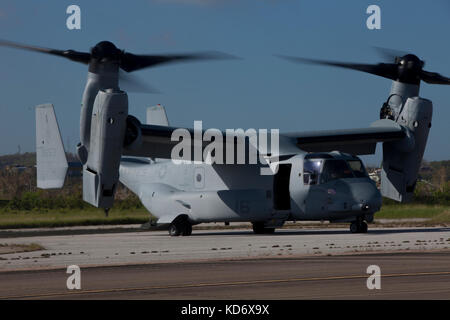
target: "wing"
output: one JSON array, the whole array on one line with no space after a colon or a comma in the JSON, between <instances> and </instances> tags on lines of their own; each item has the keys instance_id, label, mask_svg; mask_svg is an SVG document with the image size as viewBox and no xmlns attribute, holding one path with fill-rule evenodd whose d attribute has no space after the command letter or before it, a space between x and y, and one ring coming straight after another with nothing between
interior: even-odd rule
<instances>
[{"instance_id":1,"label":"wing","mask_svg":"<svg viewBox=\"0 0 450 320\"><path fill-rule=\"evenodd\" d=\"M280 134L279 141L279 148L270 148L274 146L269 139L267 143L267 148L258 150L259 153L273 157L279 157L297 154L303 151L310 152L320 152L339 151L357 155L371 154L375 153L376 143L400 140L407 136L404 128L391 120L384 119L374 122L369 128L304 132ZM196 142L201 147L202 153L210 142L200 141L205 131L198 131L196 132L192 129L188 129L165 126L149 125L141 125L142 141L141 145L136 149L129 149L125 148L123 154L129 156L150 157L170 159L173 147L177 145L179 141L172 141L171 138L175 130L182 129L189 133L190 143L193 147ZM255 149L249 139L244 136L240 135L242 139L233 139L232 143L235 152L239 146L245 148L246 161L250 148ZM230 143L224 138L223 151L224 158L226 157L227 147ZM191 152L191 160L193 160L194 152L194 148L192 147ZM225 137L225 133L218 131L218 133ZM201 138L196 140L196 136Z\"/></svg>"},{"instance_id":2,"label":"wing","mask_svg":"<svg viewBox=\"0 0 450 320\"><path fill-rule=\"evenodd\" d=\"M155 125L141 125L140 128L142 136L142 140L138 148L124 148L123 155L127 156L148 157L153 158L157 158L170 159L171 155L171 151L174 146L179 142L170 140L173 132L178 128L174 127Z\"/></svg>"},{"instance_id":3,"label":"wing","mask_svg":"<svg viewBox=\"0 0 450 320\"><path fill-rule=\"evenodd\" d=\"M123 155L128 156L146 157L167 159L171 159L173 148L182 141L184 145L190 145L190 160L194 160L194 155L200 150L202 155L206 147L212 142L201 139L207 134L212 135L213 131L217 137L214 141L221 138L223 148L222 153L225 160L228 145L233 147L235 161L236 159L237 149L241 147L246 158L248 157L250 148L254 149L250 143L248 138L244 132L236 132L236 139L226 139L226 133L216 129L202 130L156 125L141 125L140 126L141 141L139 147L129 148L124 148ZM180 132L184 133L180 139ZM185 156L183 159L188 160ZM175 140L171 140L173 136Z\"/></svg>"},{"instance_id":4,"label":"wing","mask_svg":"<svg viewBox=\"0 0 450 320\"><path fill-rule=\"evenodd\" d=\"M318 131L308 132L290 133L284 134L285 140L280 142L280 153L283 154L290 151L294 145L301 150L309 152L323 152L338 151L358 155L374 154L377 142L385 142L401 140L407 136L405 129L401 126L393 121L386 119L375 121L369 128Z\"/></svg>"}]
</instances>

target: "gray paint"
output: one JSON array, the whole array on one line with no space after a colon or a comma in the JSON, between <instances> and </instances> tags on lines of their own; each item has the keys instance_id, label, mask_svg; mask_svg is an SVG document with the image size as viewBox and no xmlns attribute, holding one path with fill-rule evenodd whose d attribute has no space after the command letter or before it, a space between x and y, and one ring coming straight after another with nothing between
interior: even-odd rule
<instances>
[{"instance_id":1,"label":"gray paint","mask_svg":"<svg viewBox=\"0 0 450 320\"><path fill-rule=\"evenodd\" d=\"M68 165L54 109L52 104L45 104L36 106L36 153L37 175L37 187L43 189L60 188L63 186L68 166Z\"/></svg>"},{"instance_id":2,"label":"gray paint","mask_svg":"<svg viewBox=\"0 0 450 320\"><path fill-rule=\"evenodd\" d=\"M177 164L170 160L172 148L177 142L171 141L171 134L177 128L169 127L166 112L161 105L147 110L147 125L142 125L136 118L128 116L128 102L126 94L118 89L115 74L89 74L83 101L81 134L83 143L80 148L85 161L83 173L83 199L95 206L109 209L112 205L118 179L139 197L146 208L163 224L169 224L181 215L186 216L191 223L244 221L263 222L266 227L279 227L286 221L305 220L354 221L358 219L373 220L373 214L381 208L381 195L374 182L367 177L337 179L313 185L305 183L303 168L305 156L312 152L326 152L326 156L336 160L356 159L353 155L374 153L377 142L383 142L384 156L382 182L382 194L402 202L410 199L411 186L415 181L426 143L432 111L431 102L411 95L418 94L418 86L393 83L391 94L400 99L395 111L395 120L383 119L376 121L368 128L289 133L280 135L279 150L272 150L268 147L257 151L265 156L271 167L290 165L289 178L276 180L287 184L280 190L274 182L278 176L261 174L261 164L212 165L187 161ZM240 135L237 142L232 142L235 146L244 145L247 151L255 147L244 136ZM284 205L275 205L275 199L281 190L286 190L288 197L282 197ZM64 159L59 158L51 166L64 168ZM394 165L403 169L401 177L391 170ZM52 130L57 131L56 118L52 118ZM52 144L62 146L62 142L55 139ZM90 114L89 131L85 120ZM41 166L49 168L50 164L40 162ZM59 181L65 172L57 172ZM202 152L208 143L203 142ZM100 89L109 85L111 89ZM43 122L39 119L38 123L41 127ZM125 155L133 158L120 157Z\"/></svg>"},{"instance_id":3,"label":"gray paint","mask_svg":"<svg viewBox=\"0 0 450 320\"><path fill-rule=\"evenodd\" d=\"M158 104L158 105L152 107L148 107L147 109L146 118L146 123L150 125L170 126L169 125L169 124L165 109L164 107Z\"/></svg>"},{"instance_id":4,"label":"gray paint","mask_svg":"<svg viewBox=\"0 0 450 320\"><path fill-rule=\"evenodd\" d=\"M88 151L90 146L91 118L95 100L98 92L102 89L112 88L113 89L118 89L118 72L103 72L98 74L96 73L88 72L87 80L82 99L80 118L80 134L81 144L85 146Z\"/></svg>"},{"instance_id":5,"label":"gray paint","mask_svg":"<svg viewBox=\"0 0 450 320\"><path fill-rule=\"evenodd\" d=\"M381 188L383 196L402 202L411 201L414 193L414 188L417 180L417 176L422 160L432 120L432 105L431 101L417 97L412 98L408 98L399 115L397 122L408 131L409 135L406 141L386 143L383 146L383 168L381 178Z\"/></svg>"},{"instance_id":6,"label":"gray paint","mask_svg":"<svg viewBox=\"0 0 450 320\"><path fill-rule=\"evenodd\" d=\"M90 150L87 163L83 166L83 199L94 206L108 209L112 207L115 193L119 177L119 168L126 126L126 119L128 115L128 98L125 92L113 89L100 90L95 100L92 115L92 125L90 141Z\"/></svg>"},{"instance_id":7,"label":"gray paint","mask_svg":"<svg viewBox=\"0 0 450 320\"><path fill-rule=\"evenodd\" d=\"M169 160L164 160L157 163L141 163L122 161L120 169L120 181L137 194L144 205L154 215L159 218L159 223L170 223L177 215L186 214L192 223L219 221L270 221L281 216L286 220L325 220L344 219L362 214L362 210L354 210L353 205L368 204L372 213L378 211L381 205L381 196L374 183L368 178L356 178L340 181L340 180L321 185L310 186L304 185L302 176L304 153L278 163L292 163L289 189L292 205L289 211L278 211L273 208L273 176L260 176L258 165L209 165L204 163L196 165L190 163L176 164ZM199 188L195 180L199 172L203 172L204 184ZM335 152L332 156L336 159L346 159L350 157ZM328 189L334 189L337 193L331 197L328 193ZM329 198L333 198L333 202L328 204ZM348 203L344 209L344 202Z\"/></svg>"}]
</instances>

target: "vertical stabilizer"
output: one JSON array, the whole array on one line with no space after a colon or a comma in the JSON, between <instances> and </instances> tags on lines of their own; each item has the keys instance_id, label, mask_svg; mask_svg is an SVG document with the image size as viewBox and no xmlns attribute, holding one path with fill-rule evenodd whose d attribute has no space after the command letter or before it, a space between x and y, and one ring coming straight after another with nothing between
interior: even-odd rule
<instances>
[{"instance_id":1,"label":"vertical stabilizer","mask_svg":"<svg viewBox=\"0 0 450 320\"><path fill-rule=\"evenodd\" d=\"M169 124L166 112L164 107L158 104L158 105L150 107L147 108L147 112L146 123L150 125L168 126Z\"/></svg>"},{"instance_id":2,"label":"vertical stabilizer","mask_svg":"<svg viewBox=\"0 0 450 320\"><path fill-rule=\"evenodd\" d=\"M53 105L51 104L36 105L36 153L37 175L37 187L42 189L61 188L64 184L65 177L68 167L68 165L60 132L56 118Z\"/></svg>"}]
</instances>

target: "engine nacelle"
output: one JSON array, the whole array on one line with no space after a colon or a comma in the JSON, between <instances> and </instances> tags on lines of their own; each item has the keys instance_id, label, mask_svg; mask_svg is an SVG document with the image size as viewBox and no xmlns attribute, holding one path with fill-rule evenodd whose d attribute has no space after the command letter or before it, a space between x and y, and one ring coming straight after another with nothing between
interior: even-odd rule
<instances>
[{"instance_id":1,"label":"engine nacelle","mask_svg":"<svg viewBox=\"0 0 450 320\"><path fill-rule=\"evenodd\" d=\"M114 89L107 89L98 91L94 104L91 121L90 143L87 161L83 168L83 199L94 206L108 209L112 207L115 193L119 179L119 169L126 129L126 122L128 114L128 98L126 93L122 91Z\"/></svg>"},{"instance_id":2,"label":"engine nacelle","mask_svg":"<svg viewBox=\"0 0 450 320\"><path fill-rule=\"evenodd\" d=\"M124 142L124 147L129 150L135 150L139 148L141 146L142 142L142 135L141 124L139 120L135 117L130 115L129 114L126 120L126 130Z\"/></svg>"},{"instance_id":3,"label":"engine nacelle","mask_svg":"<svg viewBox=\"0 0 450 320\"><path fill-rule=\"evenodd\" d=\"M431 127L432 115L432 102L428 100L417 97L408 98L397 117L396 122L407 130L407 136L403 141L391 142L385 142L383 145L383 165L381 175L381 192L383 196L387 197L400 202L407 202L412 200L419 170L422 160L427 141L429 131Z\"/></svg>"}]
</instances>

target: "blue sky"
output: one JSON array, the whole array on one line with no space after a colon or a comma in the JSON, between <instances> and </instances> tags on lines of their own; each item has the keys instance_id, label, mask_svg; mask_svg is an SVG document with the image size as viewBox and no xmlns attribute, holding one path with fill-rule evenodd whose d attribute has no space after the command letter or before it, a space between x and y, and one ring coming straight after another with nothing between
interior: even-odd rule
<instances>
[{"instance_id":1,"label":"blue sky","mask_svg":"<svg viewBox=\"0 0 450 320\"><path fill-rule=\"evenodd\" d=\"M85 51L101 40L110 40L119 47L133 53L161 53L218 50L244 58L239 60L164 66L134 73L140 78L160 90L161 94L129 94L130 113L144 121L146 107L160 103L166 106L171 125L193 127L193 120L203 120L204 127L227 128L279 128L280 132L365 127L378 118L380 106L386 99L391 85L390 81L370 75L346 70L294 64L276 58L272 54L280 54L358 62L380 62L381 58L371 47L378 46L413 52L426 61L426 69L450 76L450 43L447 33L450 29L450 0L427 1L399 0L394 1L356 0L336 1L214 0L81 1L47 0L33 1L1 0L0 5L0 38L47 47ZM35 128L33 105L50 102L54 104L67 150L73 152L79 139L79 109L87 67L64 59L6 48L0 48L0 111L0 154L16 153L19 145L22 151L34 151ZM426 160L450 160L450 87L422 84L421 96L432 100L434 104L434 121L425 155ZM382 30L368 30L366 26L366 9L371 3L381 6ZM81 7L81 30L70 31L66 27L66 7L75 3ZM369 163L379 161L380 149L377 156L365 158Z\"/></svg>"}]
</instances>

